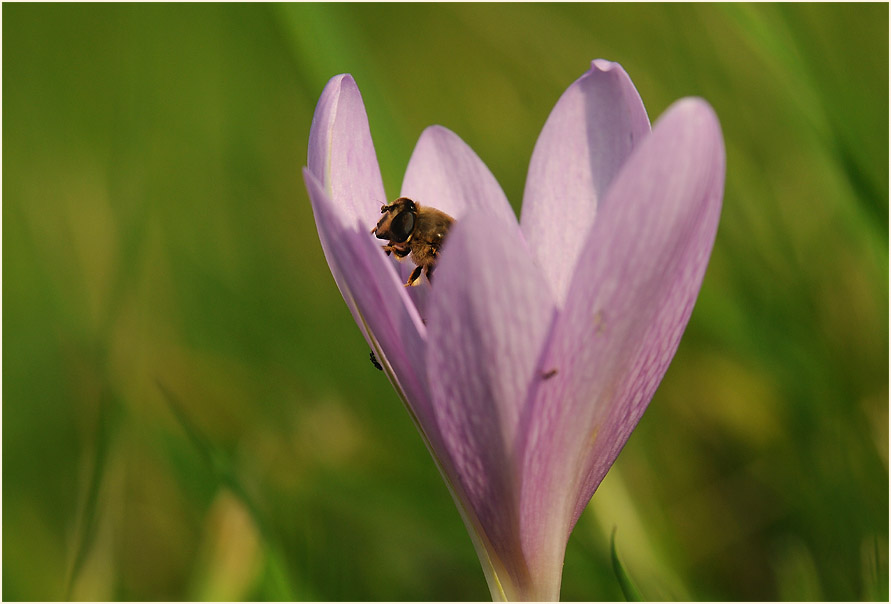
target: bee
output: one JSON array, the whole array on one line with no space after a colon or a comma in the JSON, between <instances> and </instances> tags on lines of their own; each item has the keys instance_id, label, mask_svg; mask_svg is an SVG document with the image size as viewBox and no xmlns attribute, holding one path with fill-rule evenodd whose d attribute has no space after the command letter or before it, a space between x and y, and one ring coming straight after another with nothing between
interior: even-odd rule
<instances>
[{"instance_id":1,"label":"bee","mask_svg":"<svg viewBox=\"0 0 891 604\"><path fill-rule=\"evenodd\" d=\"M421 205L406 197L399 197L392 204L381 206L383 216L371 231L377 238L389 240L387 245L381 246L388 256L391 252L400 260L410 254L413 262L417 265L410 275L404 286L418 285L423 270L430 281L442 245L454 221L452 217L437 209Z\"/></svg>"}]
</instances>

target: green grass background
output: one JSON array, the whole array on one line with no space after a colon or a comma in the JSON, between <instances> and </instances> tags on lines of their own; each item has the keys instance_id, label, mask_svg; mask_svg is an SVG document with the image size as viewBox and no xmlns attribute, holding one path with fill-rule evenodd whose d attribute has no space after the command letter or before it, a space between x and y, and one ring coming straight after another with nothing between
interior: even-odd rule
<instances>
[{"instance_id":1,"label":"green grass background","mask_svg":"<svg viewBox=\"0 0 891 604\"><path fill-rule=\"evenodd\" d=\"M725 132L728 172L722 221L703 290L677 356L645 417L577 526L568 547L562 590L566 601L622 598L610 561L609 534L615 525L618 553L646 599L882 599L888 598L888 8L886 4L705 5L474 4L376 5L2 5L3 20L3 468L3 598L8 599L161 599L486 600L489 594L469 539L434 465L388 381L376 370L323 259L301 174L314 104L329 76L350 71L363 93L388 195L395 197L414 142L427 124L444 124L470 144L496 175L517 210L535 137L563 90L599 56L620 62L631 75L654 121L675 98L698 94L713 103Z\"/></svg>"}]
</instances>

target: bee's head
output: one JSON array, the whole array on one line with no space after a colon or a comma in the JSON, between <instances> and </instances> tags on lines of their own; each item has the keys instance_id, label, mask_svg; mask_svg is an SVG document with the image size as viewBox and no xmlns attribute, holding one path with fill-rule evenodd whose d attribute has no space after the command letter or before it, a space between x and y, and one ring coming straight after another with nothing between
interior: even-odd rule
<instances>
[{"instance_id":1,"label":"bee's head","mask_svg":"<svg viewBox=\"0 0 891 604\"><path fill-rule=\"evenodd\" d=\"M418 212L416 204L410 198L400 197L391 204L382 206L381 209L382 217L373 231L378 239L384 239L399 243L403 243L409 239L415 227L415 220Z\"/></svg>"}]
</instances>

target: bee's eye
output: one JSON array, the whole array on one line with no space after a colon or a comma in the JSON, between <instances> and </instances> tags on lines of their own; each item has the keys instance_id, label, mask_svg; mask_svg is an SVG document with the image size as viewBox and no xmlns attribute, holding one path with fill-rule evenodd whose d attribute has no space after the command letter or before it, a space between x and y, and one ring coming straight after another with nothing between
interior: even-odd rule
<instances>
[{"instance_id":1,"label":"bee's eye","mask_svg":"<svg viewBox=\"0 0 891 604\"><path fill-rule=\"evenodd\" d=\"M415 217L413 212L409 211L403 211L396 215L393 219L390 226L390 232L393 241L400 243L405 241L411 234L414 228Z\"/></svg>"}]
</instances>

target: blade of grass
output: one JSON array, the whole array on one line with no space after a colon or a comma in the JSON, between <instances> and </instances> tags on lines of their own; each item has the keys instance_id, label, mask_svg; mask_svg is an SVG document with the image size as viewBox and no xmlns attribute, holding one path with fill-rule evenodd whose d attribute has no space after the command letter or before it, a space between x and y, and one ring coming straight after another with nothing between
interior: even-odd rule
<instances>
[{"instance_id":1,"label":"blade of grass","mask_svg":"<svg viewBox=\"0 0 891 604\"><path fill-rule=\"evenodd\" d=\"M169 407L189 439L202 456L220 485L230 490L244 505L258 527L267 547L268 562L271 570L270 576L272 580L273 599L284 601L293 601L307 598L298 596L298 592L294 585L293 578L288 574L282 547L271 528L270 524L236 475L227 456L206 437L199 428L188 416L179 400L159 379L155 381Z\"/></svg>"},{"instance_id":2,"label":"blade of grass","mask_svg":"<svg viewBox=\"0 0 891 604\"><path fill-rule=\"evenodd\" d=\"M645 601L639 590L630 577L619 558L615 545L615 541L616 527L614 527L610 539L610 545L612 566L618 582L626 601L633 602Z\"/></svg>"},{"instance_id":3,"label":"blade of grass","mask_svg":"<svg viewBox=\"0 0 891 604\"><path fill-rule=\"evenodd\" d=\"M862 548L862 598L867 601L887 601L889 591L887 549L880 546L878 535L873 535L870 543L868 537L864 542Z\"/></svg>"},{"instance_id":4,"label":"blade of grass","mask_svg":"<svg viewBox=\"0 0 891 604\"><path fill-rule=\"evenodd\" d=\"M100 399L95 441L96 445L95 454L87 483L85 500L80 516L74 555L65 585L65 600L71 600L75 583L83 567L92 546L98 522L98 511L101 487L105 473L111 441L119 423L119 408L111 399L110 387L105 383Z\"/></svg>"}]
</instances>

